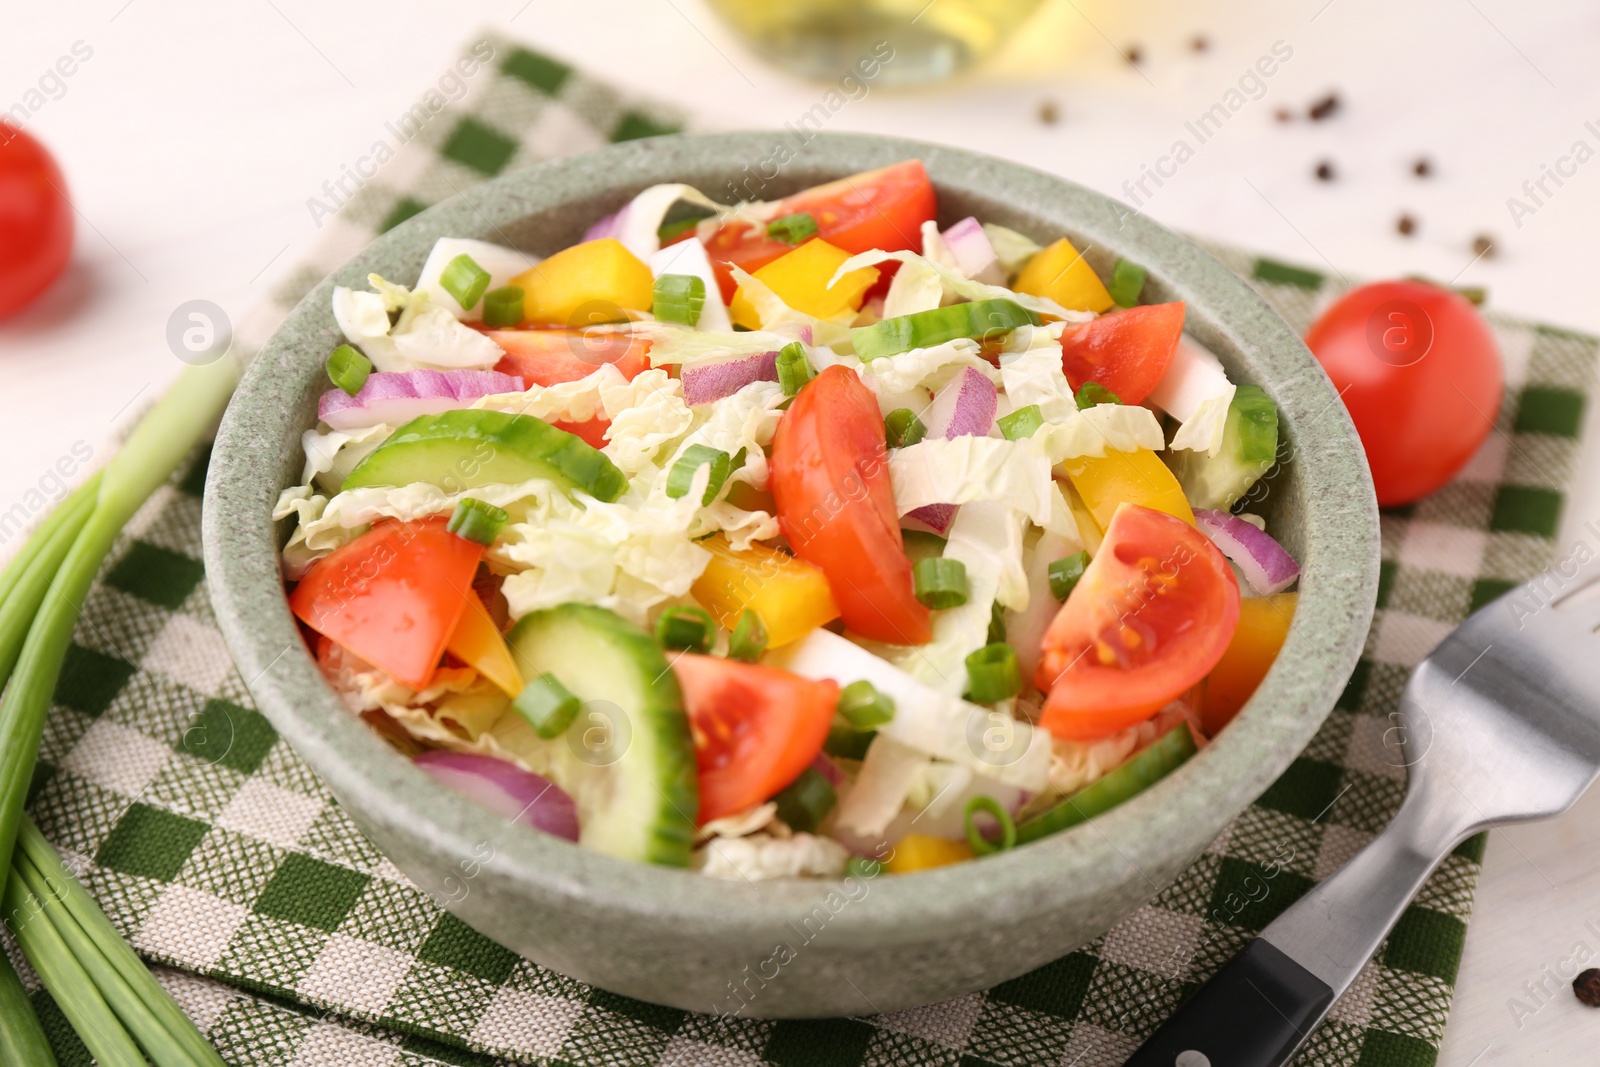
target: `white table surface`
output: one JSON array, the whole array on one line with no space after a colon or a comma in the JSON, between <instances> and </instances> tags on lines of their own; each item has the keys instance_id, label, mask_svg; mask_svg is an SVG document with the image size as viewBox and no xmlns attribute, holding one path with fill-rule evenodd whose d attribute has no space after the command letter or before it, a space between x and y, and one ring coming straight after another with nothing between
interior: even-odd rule
<instances>
[{"instance_id":1,"label":"white table surface","mask_svg":"<svg viewBox=\"0 0 1600 1067\"><path fill-rule=\"evenodd\" d=\"M1600 160L1587 163L1518 226L1506 203L1581 138L1600 148L1600 8L1582 3L1517 4L1514 0L1281 0L1277 2L1050 0L1001 59L954 84L914 95L875 89L834 116L831 127L943 141L1018 159L1118 196L1277 39L1294 49L1259 100L1242 109L1144 208L1162 223L1357 277L1418 273L1490 288L1493 307L1599 333ZM732 39L699 0L469 0L363 5L304 0L89 0L83 3L11 5L0 41L0 110L9 110L80 40L93 54L27 124L62 162L80 220L70 273L40 303L0 325L0 512L22 497L80 439L101 452L114 424L182 369L162 340L168 313L186 299L209 298L236 318L277 280L317 235L306 202L435 79L471 32L489 24L638 91L669 99L720 128L775 127L811 108L821 90L770 69ZM1493 834L1440 1064L1595 1063L1600 1019L1552 980L1541 998L1524 986L1570 964L1577 943L1600 960L1600 794L1561 819ZM1565 531L1600 516L1594 448L1588 449ZM1299 110L1332 88L1344 103L1334 121L1278 125L1271 116L1279 105ZM1470 242L1480 231L1497 237L1497 256L1475 261ZM1403 209L1421 221L1416 237L1398 237L1393 222ZM1409 171L1419 153L1434 161L1435 177L1419 182ZM1145 59L1135 71L1113 49L1137 43ZM1311 177L1323 157L1339 170L1331 185ZM1061 121L1041 126L1037 107L1055 101ZM1211 41L1203 55L1188 47L1197 32Z\"/></svg>"}]
</instances>

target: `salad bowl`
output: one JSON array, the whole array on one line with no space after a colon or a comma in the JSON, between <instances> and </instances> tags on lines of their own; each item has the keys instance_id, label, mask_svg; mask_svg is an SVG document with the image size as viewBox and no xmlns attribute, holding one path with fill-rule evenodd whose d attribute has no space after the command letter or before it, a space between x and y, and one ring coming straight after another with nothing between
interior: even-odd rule
<instances>
[{"instance_id":1,"label":"salad bowl","mask_svg":"<svg viewBox=\"0 0 1600 1067\"><path fill-rule=\"evenodd\" d=\"M1320 726L1361 652L1377 593L1377 507L1360 444L1334 390L1298 337L1244 282L1193 244L1096 193L1044 173L958 149L879 137L820 134L760 189L750 190L752 164L771 156L774 134L669 136L638 141L508 174L427 211L383 235L300 303L247 371L219 431L207 483L204 516L205 560L216 617L258 706L400 872L473 927L531 960L606 990L687 1010L750 1017L815 1017L893 1011L981 989L1049 962L1102 933L1167 886L1285 769ZM1212 743L1149 789L1080 827L973 862L907 875L740 883L620 859L518 827L431 780L344 707L310 655L285 598L279 551L289 531L271 517L280 492L300 481L302 432L316 422L327 354L343 340L329 304L334 285L360 285L370 273L412 283L440 236L477 237L543 256L573 244L591 224L652 184L682 181L728 201L738 194L767 198L912 157L922 161L938 192L940 224L973 215L1045 241L1065 234L1102 275L1120 257L1147 267L1147 298L1187 303L1186 331L1220 358L1230 378L1262 387L1280 412L1280 452L1259 509L1302 568L1299 601L1282 653L1249 703Z\"/></svg>"}]
</instances>

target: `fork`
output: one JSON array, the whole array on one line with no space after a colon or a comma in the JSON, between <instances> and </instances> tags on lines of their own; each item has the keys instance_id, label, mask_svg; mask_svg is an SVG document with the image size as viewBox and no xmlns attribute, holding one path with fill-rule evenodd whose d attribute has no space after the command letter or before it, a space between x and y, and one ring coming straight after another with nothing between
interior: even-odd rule
<instances>
[{"instance_id":1,"label":"fork","mask_svg":"<svg viewBox=\"0 0 1600 1067\"><path fill-rule=\"evenodd\" d=\"M1370 959L1431 872L1462 840L1494 825L1553 817L1571 808L1600 770L1600 564L1582 545L1571 557L1476 612L1446 637L1412 672L1384 741L1397 734L1408 780L1407 794L1395 818L1367 846L1281 914L1178 1009L1126 1062L1126 1067L1278 1067L1295 1053Z\"/></svg>"}]
</instances>

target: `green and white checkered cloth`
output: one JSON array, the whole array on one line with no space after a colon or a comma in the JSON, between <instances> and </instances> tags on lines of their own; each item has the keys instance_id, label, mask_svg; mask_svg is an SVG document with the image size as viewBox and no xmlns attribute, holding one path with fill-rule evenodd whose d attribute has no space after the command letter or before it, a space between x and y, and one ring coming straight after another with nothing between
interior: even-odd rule
<instances>
[{"instance_id":1,"label":"green and white checkered cloth","mask_svg":"<svg viewBox=\"0 0 1600 1067\"><path fill-rule=\"evenodd\" d=\"M1397 810L1405 773L1384 760L1381 739L1409 669L1466 614L1550 562L1600 341L1564 331L1491 317L1509 378L1497 431L1457 481L1415 506L1384 513L1380 605L1362 661L1325 726L1297 762L1172 887L1104 936L1042 969L982 993L890 1016L803 1022L740 1021L727 1024L595 990L516 957L443 911L380 855L255 709L212 621L198 544L204 456L153 499L127 531L87 603L54 703L30 809L132 943L153 962L228 1061L241 1065L486 1063L800 1065L1117 1065L1182 998L1296 897L1361 847ZM543 56L490 35L493 60L469 78L469 95L434 114L328 224L326 238L276 295L276 307L253 323L263 333L312 285L390 225L506 168L677 127L681 120ZM1317 1067L1425 1067L1436 1060L1485 842L1478 837L1447 860L1296 1062ZM1323 275L1223 248L1214 250L1301 330L1340 290ZM89 1061L45 992L34 992L67 1066Z\"/></svg>"}]
</instances>

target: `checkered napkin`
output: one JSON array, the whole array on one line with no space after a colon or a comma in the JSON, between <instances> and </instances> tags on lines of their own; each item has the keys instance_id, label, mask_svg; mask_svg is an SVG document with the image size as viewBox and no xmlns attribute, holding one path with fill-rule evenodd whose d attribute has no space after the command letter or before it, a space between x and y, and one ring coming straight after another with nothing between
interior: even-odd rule
<instances>
[{"instance_id":1,"label":"checkered napkin","mask_svg":"<svg viewBox=\"0 0 1600 1067\"><path fill-rule=\"evenodd\" d=\"M207 601L199 540L203 454L137 516L89 599L58 690L30 802L33 816L230 1062L243 1065L484 1063L833 1065L888 1064L1117 1065L1186 995L1301 893L1364 845L1398 808L1405 773L1383 760L1380 740L1409 669L1464 615L1549 563L1600 341L1555 329L1492 317L1509 381L1496 432L1456 482L1413 507L1385 512L1379 609L1361 662L1322 731L1294 764L1172 887L1106 935L1044 968L981 993L890 1016L803 1022L740 1021L728 1025L595 990L514 956L444 912L378 853L257 711L230 662ZM492 36L473 44L494 57L470 76L468 96L407 127L408 143L328 221L323 243L276 294L276 306L240 330L264 334L312 285L381 232L435 202L510 167L680 126L676 116L626 98L558 62ZM1445 862L1296 1062L1315 1066L1422 1067L1436 1060L1485 840L1467 842ZM1213 250L1301 330L1342 288L1321 274L1223 248ZM66 1065L89 1059L27 968L24 973Z\"/></svg>"}]
</instances>

